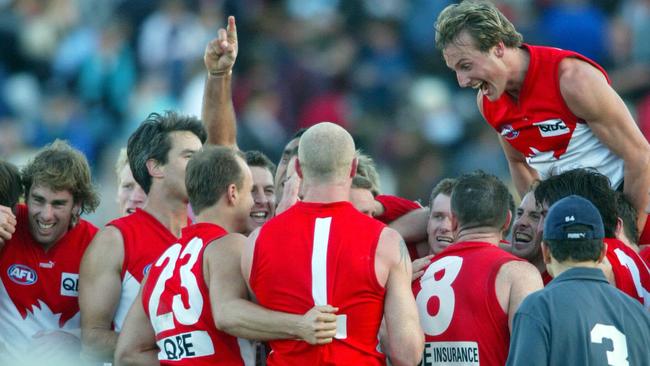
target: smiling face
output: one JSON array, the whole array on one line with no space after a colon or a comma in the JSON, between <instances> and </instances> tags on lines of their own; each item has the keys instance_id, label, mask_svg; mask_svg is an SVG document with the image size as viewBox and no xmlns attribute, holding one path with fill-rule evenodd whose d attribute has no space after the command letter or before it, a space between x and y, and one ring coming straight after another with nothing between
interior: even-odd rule
<instances>
[{"instance_id":1,"label":"smiling face","mask_svg":"<svg viewBox=\"0 0 650 366\"><path fill-rule=\"evenodd\" d=\"M252 181L253 181L251 193L254 204L251 209L248 221L251 230L261 226L267 221L274 217L275 213L276 199L273 178L270 171L266 168L257 166L251 166L250 170L252 174Z\"/></svg>"},{"instance_id":2,"label":"smiling face","mask_svg":"<svg viewBox=\"0 0 650 366\"><path fill-rule=\"evenodd\" d=\"M54 191L48 187L34 183L28 193L27 202L30 232L35 241L42 245L43 247L48 248L57 242L60 238L64 236L69 229L72 221L73 211L79 211L79 206L74 204L74 200L72 195L68 190Z\"/></svg>"},{"instance_id":3,"label":"smiling face","mask_svg":"<svg viewBox=\"0 0 650 366\"><path fill-rule=\"evenodd\" d=\"M541 233L538 229L541 221L541 209L537 206L533 192L528 192L524 197L519 207L516 211L515 221L513 225L512 248L512 254L520 258L530 261L534 261L541 258Z\"/></svg>"},{"instance_id":4,"label":"smiling face","mask_svg":"<svg viewBox=\"0 0 650 366\"><path fill-rule=\"evenodd\" d=\"M469 87L477 89L491 101L495 101L505 92L507 83L507 71L502 59L506 47L501 43L493 47L486 52L480 52L468 32L461 32L456 41L449 44L443 51L443 56L448 67L453 70L456 74L459 85L464 88Z\"/></svg>"},{"instance_id":5,"label":"smiling face","mask_svg":"<svg viewBox=\"0 0 650 366\"><path fill-rule=\"evenodd\" d=\"M430 216L427 225L428 242L430 249L433 254L438 254L454 242L451 224L451 216L450 197L441 193L436 196L432 202Z\"/></svg>"}]
</instances>

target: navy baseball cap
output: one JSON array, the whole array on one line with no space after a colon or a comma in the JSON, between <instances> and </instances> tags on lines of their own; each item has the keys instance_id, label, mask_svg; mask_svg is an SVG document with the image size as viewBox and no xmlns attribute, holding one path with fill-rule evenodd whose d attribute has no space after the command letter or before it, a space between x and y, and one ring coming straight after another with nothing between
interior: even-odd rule
<instances>
[{"instance_id":1,"label":"navy baseball cap","mask_svg":"<svg viewBox=\"0 0 650 366\"><path fill-rule=\"evenodd\" d=\"M577 195L571 195L558 201L550 207L545 218L543 237L544 240L570 240L593 239L604 239L604 228L601 216L597 208L589 200Z\"/></svg>"}]
</instances>

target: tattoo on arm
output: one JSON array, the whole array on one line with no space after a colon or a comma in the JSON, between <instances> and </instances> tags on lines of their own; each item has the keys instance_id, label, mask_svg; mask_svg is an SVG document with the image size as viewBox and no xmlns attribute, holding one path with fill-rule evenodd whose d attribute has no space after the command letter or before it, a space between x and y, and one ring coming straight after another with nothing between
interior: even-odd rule
<instances>
[{"instance_id":1,"label":"tattoo on arm","mask_svg":"<svg viewBox=\"0 0 650 366\"><path fill-rule=\"evenodd\" d=\"M400 263L404 263L405 270L407 270L407 265L409 261L410 263L410 256L404 240L402 239L401 239L399 244L400 252Z\"/></svg>"}]
</instances>

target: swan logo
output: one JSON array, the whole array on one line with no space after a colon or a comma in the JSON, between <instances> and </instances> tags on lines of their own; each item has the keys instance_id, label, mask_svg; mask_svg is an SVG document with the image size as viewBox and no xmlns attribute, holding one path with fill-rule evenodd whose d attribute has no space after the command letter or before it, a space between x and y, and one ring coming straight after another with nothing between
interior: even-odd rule
<instances>
[{"instance_id":1,"label":"swan logo","mask_svg":"<svg viewBox=\"0 0 650 366\"><path fill-rule=\"evenodd\" d=\"M20 264L13 264L8 268L7 273L11 281L20 285L31 285L37 282L38 277L35 271L27 266Z\"/></svg>"},{"instance_id":2,"label":"swan logo","mask_svg":"<svg viewBox=\"0 0 650 366\"><path fill-rule=\"evenodd\" d=\"M511 125L505 125L501 130L500 134L505 138L509 140L515 139L515 138L519 136L519 131L514 129Z\"/></svg>"}]
</instances>

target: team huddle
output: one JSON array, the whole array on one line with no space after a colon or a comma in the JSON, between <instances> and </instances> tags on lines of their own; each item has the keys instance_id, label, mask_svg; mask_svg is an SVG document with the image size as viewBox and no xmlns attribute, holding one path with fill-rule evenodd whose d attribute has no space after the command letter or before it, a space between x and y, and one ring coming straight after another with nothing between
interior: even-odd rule
<instances>
[{"instance_id":1,"label":"team huddle","mask_svg":"<svg viewBox=\"0 0 650 366\"><path fill-rule=\"evenodd\" d=\"M646 226L650 187L650 147L599 65L577 53L525 44L510 22L489 2L466 0L443 9L436 22L436 44L461 86L476 88L478 108L499 136L521 202L519 208L502 180L481 170L442 180L432 190L427 206L379 191L379 175L372 159L358 150L350 133L335 123L322 122L300 131L288 142L277 167L260 151L239 151L230 81L239 49L234 17L206 47L204 61L207 73L201 119L173 112L151 113L131 135L116 164L120 216L99 229L81 217L100 205L85 155L61 140L45 146L21 169L0 160L0 365L650 365L650 225Z\"/></svg>"}]
</instances>

